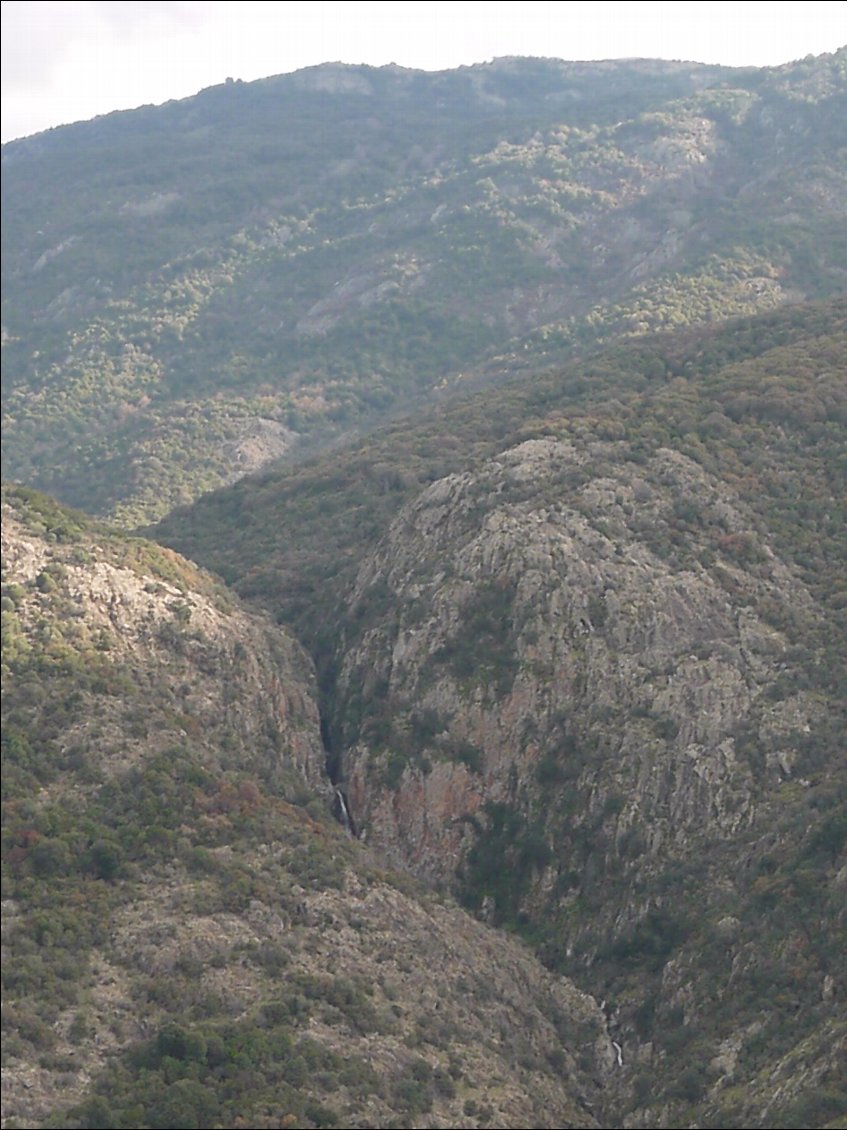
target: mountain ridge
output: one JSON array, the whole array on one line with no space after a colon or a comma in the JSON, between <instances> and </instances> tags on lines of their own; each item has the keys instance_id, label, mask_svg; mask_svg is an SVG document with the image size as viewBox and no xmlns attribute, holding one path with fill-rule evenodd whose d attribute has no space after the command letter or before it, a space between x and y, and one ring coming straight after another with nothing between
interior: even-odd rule
<instances>
[{"instance_id":1,"label":"mountain ridge","mask_svg":"<svg viewBox=\"0 0 847 1130\"><path fill-rule=\"evenodd\" d=\"M527 60L406 78L363 68L341 70L370 84L361 98L303 87L296 75L260 84L231 84L158 111L137 112L149 135L100 121L30 146L6 147L4 259L4 472L131 527L255 467L248 452L257 426L276 438L257 458L273 458L361 433L459 383L470 369L496 382L497 366L480 367L480 359L558 345L561 358L631 333L709 321L843 289L843 114L847 83L843 52L768 72L715 72L704 87L686 65L568 64ZM103 133L99 145L69 143ZM561 100L575 81L580 98Z\"/></svg>"},{"instance_id":2,"label":"mountain ridge","mask_svg":"<svg viewBox=\"0 0 847 1130\"><path fill-rule=\"evenodd\" d=\"M845 592L843 529L844 303L840 300L625 345L464 400L298 469L279 470L203 500L157 533L220 569L236 587L299 628L317 661L334 778L344 785L358 831L395 862L454 890L475 913L523 933L547 960L614 1005L616 1037L632 1065L629 1125L672 1125L691 1117L716 1125L778 1117L751 1072L783 1073L787 1047L766 1063L756 1041L790 1023L778 1011L794 999L793 1028L824 1023L817 1053L781 1092L780 1111L816 1111L815 1093L838 1094L837 1048L844 1046L844 1019L825 986L839 967L843 779ZM759 963L752 953L767 935L773 983L784 983L787 954L808 946L805 989L776 1008L742 985ZM681 1048L692 1047L710 1068L686 1073ZM813 887L830 909L798 909ZM765 893L773 882L786 899L783 918ZM725 977L735 981L737 995L712 998ZM818 923L801 942L803 916Z\"/></svg>"}]
</instances>

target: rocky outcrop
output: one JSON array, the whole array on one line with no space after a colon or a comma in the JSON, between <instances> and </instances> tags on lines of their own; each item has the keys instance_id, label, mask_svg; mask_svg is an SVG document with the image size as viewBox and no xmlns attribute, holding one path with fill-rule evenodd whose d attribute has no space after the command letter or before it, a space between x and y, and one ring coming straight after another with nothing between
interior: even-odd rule
<instances>
[{"instance_id":1,"label":"rocky outcrop","mask_svg":"<svg viewBox=\"0 0 847 1130\"><path fill-rule=\"evenodd\" d=\"M10 640L8 659L25 664L36 657L48 672L56 665L104 672L104 686L111 677L127 682L127 695L103 694L99 685L78 688L79 702L56 738L60 750L86 749L95 757L100 771L118 772L162 752L187 735L205 745L211 765L240 764L291 788L328 789L311 664L292 638L263 618L243 610L225 590L178 555L147 543L117 539L103 529L57 539L25 517L14 501L3 509L4 621Z\"/></svg>"},{"instance_id":2,"label":"rocky outcrop","mask_svg":"<svg viewBox=\"0 0 847 1130\"><path fill-rule=\"evenodd\" d=\"M357 730L348 729L344 763L353 810L366 836L425 875L449 882L474 836L473 825L485 804L514 803L520 792L527 817L539 818L551 853L557 853L556 838L590 822L603 824L609 855L624 859L635 841L649 857L690 850L694 842L732 836L751 821L759 796L793 773L796 737L814 723L813 698L779 689L790 684L786 635L777 625L812 605L802 585L774 555L743 506L689 457L661 449L646 463L633 462L629 445L544 439L528 440L477 470L438 481L405 509L359 572L352 609L366 623L344 650L341 713L362 718ZM560 813L579 798L563 829Z\"/></svg>"},{"instance_id":3,"label":"rocky outcrop","mask_svg":"<svg viewBox=\"0 0 847 1130\"><path fill-rule=\"evenodd\" d=\"M843 827L837 814L844 767L837 755L837 705L818 678L823 618L813 594L774 550L765 525L728 485L685 454L661 447L648 455L623 440L607 443L573 429L520 443L472 470L442 478L405 506L358 572L340 648L336 734L352 815L365 840L432 883L452 888L482 919L526 930L547 960L605 1001L608 1031L622 1062L624 1126L769 1125L776 1109L809 1125L823 1125L826 1111L841 1109L833 1049L843 1038L843 1013L829 980L843 932ZM781 1079L780 1099L771 1101L763 1080ZM789 1054L785 1024L797 1026Z\"/></svg>"}]
</instances>

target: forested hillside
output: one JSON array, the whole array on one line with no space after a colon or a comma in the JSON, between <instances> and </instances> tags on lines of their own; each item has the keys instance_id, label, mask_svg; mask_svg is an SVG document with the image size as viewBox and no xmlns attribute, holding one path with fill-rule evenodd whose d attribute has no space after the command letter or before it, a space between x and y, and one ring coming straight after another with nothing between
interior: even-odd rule
<instances>
[{"instance_id":1,"label":"forested hillside","mask_svg":"<svg viewBox=\"0 0 847 1130\"><path fill-rule=\"evenodd\" d=\"M112 115L10 144L3 149L4 475L51 491L65 501L132 527L281 456L352 435L453 389L500 379L503 351L564 358L624 336L722 319L844 289L847 56L842 52L770 71L640 61L590 64L511 59L440 74L332 65L250 84L231 83L165 106Z\"/></svg>"}]
</instances>

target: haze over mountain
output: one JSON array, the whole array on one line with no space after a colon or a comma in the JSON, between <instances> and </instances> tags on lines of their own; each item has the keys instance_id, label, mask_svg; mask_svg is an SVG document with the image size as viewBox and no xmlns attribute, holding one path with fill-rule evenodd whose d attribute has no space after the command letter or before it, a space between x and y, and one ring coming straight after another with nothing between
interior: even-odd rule
<instances>
[{"instance_id":1,"label":"haze over mountain","mask_svg":"<svg viewBox=\"0 0 847 1130\"><path fill-rule=\"evenodd\" d=\"M767 71L646 62L586 64L511 60L439 74L330 65L261 82L214 87L193 99L106 117L4 147L4 475L47 489L69 503L128 524L150 519L277 456L369 429L390 415L472 383L487 359L517 349L536 358L565 357L624 335L714 320L839 291L844 285L845 52Z\"/></svg>"},{"instance_id":2,"label":"haze over mountain","mask_svg":"<svg viewBox=\"0 0 847 1130\"><path fill-rule=\"evenodd\" d=\"M847 304L847 50L781 68L744 70L646 61L589 64L511 58L443 74L329 65L61 129L4 147L4 475L19 482L4 492L4 878L8 910L6 1126L844 1126L847 731Z\"/></svg>"}]
</instances>

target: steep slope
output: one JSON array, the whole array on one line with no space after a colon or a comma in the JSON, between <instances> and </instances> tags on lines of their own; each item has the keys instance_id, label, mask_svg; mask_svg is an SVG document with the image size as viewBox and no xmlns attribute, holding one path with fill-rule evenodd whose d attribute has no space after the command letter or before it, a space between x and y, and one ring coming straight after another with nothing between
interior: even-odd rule
<instances>
[{"instance_id":1,"label":"steep slope","mask_svg":"<svg viewBox=\"0 0 847 1130\"><path fill-rule=\"evenodd\" d=\"M541 967L527 949L383 868L331 819L310 664L290 636L242 608L221 586L169 550L118 535L28 489L3 492L4 1127L404 1126L597 1126L612 1109L617 1059L596 1002Z\"/></svg>"},{"instance_id":2,"label":"steep slope","mask_svg":"<svg viewBox=\"0 0 847 1130\"><path fill-rule=\"evenodd\" d=\"M115 534L23 487L4 494L3 703L7 1125L838 1126L844 1122L847 653L847 308L844 299L846 49L766 72L644 62L585 64L513 59L439 75L334 65L63 129L4 148L4 469L129 526L283 456L285 464L169 514L155 535L220 574L256 612L175 552Z\"/></svg>"},{"instance_id":3,"label":"steep slope","mask_svg":"<svg viewBox=\"0 0 847 1130\"><path fill-rule=\"evenodd\" d=\"M345 643L337 696L343 767L353 814L367 838L423 875L458 886L465 901L487 919L524 928L550 960L614 1002L616 1024L631 1067L644 1072L645 1125L676 1125L693 1103L764 1126L802 1094L837 1084L847 1020L833 987L844 977L844 703L827 686L837 651L824 651L822 614L795 573L776 558L749 511L692 460L664 448L634 468L628 444L575 444L552 438L527 441L476 471L437 482L404 511L360 570L351 606L361 625ZM722 1091L746 1080L752 1042L768 1066L794 1048L795 1071L783 1094L759 1108ZM756 990L762 982L786 989L767 1001ZM736 1045L728 1069L718 1055L723 1040ZM695 1047L703 1069L686 1068ZM814 1053L796 1050L814 1034ZM778 1038L791 1018L792 1039ZM764 940L769 958L753 956ZM671 527L665 544L654 535Z\"/></svg>"},{"instance_id":4,"label":"steep slope","mask_svg":"<svg viewBox=\"0 0 847 1130\"><path fill-rule=\"evenodd\" d=\"M602 1000L626 1067L626 1126L824 1126L844 1113L844 841L847 624L844 468L847 376L844 302L767 314L706 332L650 339L514 384L378 436L360 449L209 497L160 531L298 624L319 660L334 775L344 782L361 837L412 870L452 889L481 917L523 931L553 968L566 970Z\"/></svg>"},{"instance_id":5,"label":"steep slope","mask_svg":"<svg viewBox=\"0 0 847 1130\"><path fill-rule=\"evenodd\" d=\"M38 750L28 750L21 761L22 780L47 772L46 785L64 757L86 762L90 748L97 747L97 773L126 772L140 760L164 753L186 733L215 767L256 771L291 794L295 782L319 790L325 776L309 662L300 648L280 630L241 611L226 590L173 553L140 540L123 539L29 490L11 488L6 494L23 515L24 525L13 509L4 512L4 663L13 674L14 688L32 679L36 688L42 672L50 677L56 690L64 683L69 695L21 697L21 739L33 727L51 742ZM150 699L156 700L156 718L150 715ZM222 751L230 747L235 751L230 761Z\"/></svg>"},{"instance_id":6,"label":"steep slope","mask_svg":"<svg viewBox=\"0 0 847 1130\"><path fill-rule=\"evenodd\" d=\"M552 438L525 441L475 471L440 479L400 514L377 549L362 564L352 595L352 613L364 625L344 643L338 706L344 726L345 765L352 776L355 809L377 835L410 840L404 853L442 878L455 868L455 842L472 831L458 819L509 795L510 779L540 777L547 788L576 775L586 760L618 799L613 840L632 829L642 850L695 842L703 826L724 837L748 823L756 770L790 776L798 734L818 722L814 695L777 693L776 678L798 685L798 672L785 664L788 641L780 627L815 617L813 602L799 579L770 553L747 510L691 459L664 448L635 465L629 443L573 442ZM367 794L385 772L395 784L420 757L447 764L432 785L446 794L441 828L410 786L408 811L399 809L389 791L387 806L374 815ZM737 756L737 738L747 729L757 736L765 726L771 739L770 764L753 767ZM427 826L432 842L414 843L415 832ZM512 882L489 857L493 876ZM664 528L670 535L664 545L655 535ZM361 735L352 720L365 716ZM625 773L615 786L615 764Z\"/></svg>"},{"instance_id":7,"label":"steep slope","mask_svg":"<svg viewBox=\"0 0 847 1130\"><path fill-rule=\"evenodd\" d=\"M4 147L4 474L50 490L76 506L135 525L278 457L355 432L436 396L502 376L496 358L526 337L524 356L558 359L615 338L745 313L843 289L846 83L844 51L773 70L739 70L644 61L586 64L514 59L433 75L393 68L327 66L251 84L230 83L181 102L106 117Z\"/></svg>"}]
</instances>

